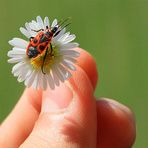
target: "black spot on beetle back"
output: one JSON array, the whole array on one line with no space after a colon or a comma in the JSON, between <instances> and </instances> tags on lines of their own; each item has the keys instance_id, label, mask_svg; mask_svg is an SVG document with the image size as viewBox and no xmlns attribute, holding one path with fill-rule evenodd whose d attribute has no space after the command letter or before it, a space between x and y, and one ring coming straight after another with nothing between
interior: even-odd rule
<instances>
[{"instance_id":1,"label":"black spot on beetle back","mask_svg":"<svg viewBox=\"0 0 148 148\"><path fill-rule=\"evenodd\" d=\"M45 48L45 46L41 45L40 44L39 48L42 52Z\"/></svg>"},{"instance_id":2,"label":"black spot on beetle back","mask_svg":"<svg viewBox=\"0 0 148 148\"><path fill-rule=\"evenodd\" d=\"M39 40L35 39L33 41L35 45L38 41Z\"/></svg>"},{"instance_id":3,"label":"black spot on beetle back","mask_svg":"<svg viewBox=\"0 0 148 148\"><path fill-rule=\"evenodd\" d=\"M40 37L40 42L38 43L43 43L49 40L48 39L45 35L42 35L41 39Z\"/></svg>"},{"instance_id":4,"label":"black spot on beetle back","mask_svg":"<svg viewBox=\"0 0 148 148\"><path fill-rule=\"evenodd\" d=\"M39 51L35 48L37 47L34 47L30 46L28 50L28 57L31 58L35 58L39 53Z\"/></svg>"}]
</instances>

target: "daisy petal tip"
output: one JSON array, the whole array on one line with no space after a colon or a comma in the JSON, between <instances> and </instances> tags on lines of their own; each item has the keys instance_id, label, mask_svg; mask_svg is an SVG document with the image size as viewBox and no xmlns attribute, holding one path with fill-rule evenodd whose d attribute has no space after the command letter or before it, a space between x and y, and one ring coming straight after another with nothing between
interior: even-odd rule
<instances>
[{"instance_id":1,"label":"daisy petal tip","mask_svg":"<svg viewBox=\"0 0 148 148\"><path fill-rule=\"evenodd\" d=\"M12 38L12 39L8 41L9 44L13 46L14 46L14 43L16 38Z\"/></svg>"},{"instance_id":2,"label":"daisy petal tip","mask_svg":"<svg viewBox=\"0 0 148 148\"><path fill-rule=\"evenodd\" d=\"M75 43L77 48L78 47L81 45L79 43Z\"/></svg>"},{"instance_id":3,"label":"daisy petal tip","mask_svg":"<svg viewBox=\"0 0 148 148\"><path fill-rule=\"evenodd\" d=\"M74 50L74 54L76 58L80 56L80 52L76 50Z\"/></svg>"},{"instance_id":4,"label":"daisy petal tip","mask_svg":"<svg viewBox=\"0 0 148 148\"><path fill-rule=\"evenodd\" d=\"M39 14L36 18L36 19L40 19L41 17Z\"/></svg>"},{"instance_id":5,"label":"daisy petal tip","mask_svg":"<svg viewBox=\"0 0 148 148\"><path fill-rule=\"evenodd\" d=\"M13 39L12 39L7 42L11 45L12 45Z\"/></svg>"},{"instance_id":6,"label":"daisy petal tip","mask_svg":"<svg viewBox=\"0 0 148 148\"><path fill-rule=\"evenodd\" d=\"M7 54L8 57L10 57L10 52L12 51L8 51ZM7 61L8 61L8 60L7 59Z\"/></svg>"},{"instance_id":7,"label":"daisy petal tip","mask_svg":"<svg viewBox=\"0 0 148 148\"><path fill-rule=\"evenodd\" d=\"M76 71L76 67L70 69L73 71Z\"/></svg>"},{"instance_id":8,"label":"daisy petal tip","mask_svg":"<svg viewBox=\"0 0 148 148\"><path fill-rule=\"evenodd\" d=\"M12 60L11 59L8 59L7 62L10 63L14 63L10 61Z\"/></svg>"},{"instance_id":9,"label":"daisy petal tip","mask_svg":"<svg viewBox=\"0 0 148 148\"><path fill-rule=\"evenodd\" d=\"M76 55L77 58L80 57L80 54L79 51ZM76 60L76 62L77 62L77 61Z\"/></svg>"},{"instance_id":10,"label":"daisy petal tip","mask_svg":"<svg viewBox=\"0 0 148 148\"><path fill-rule=\"evenodd\" d=\"M22 31L23 29L23 27L20 27L19 30Z\"/></svg>"},{"instance_id":11,"label":"daisy petal tip","mask_svg":"<svg viewBox=\"0 0 148 148\"><path fill-rule=\"evenodd\" d=\"M18 78L17 80L20 84L22 81L22 80Z\"/></svg>"},{"instance_id":12,"label":"daisy petal tip","mask_svg":"<svg viewBox=\"0 0 148 148\"><path fill-rule=\"evenodd\" d=\"M23 33L25 29L22 27L20 27L19 30L22 34Z\"/></svg>"}]
</instances>

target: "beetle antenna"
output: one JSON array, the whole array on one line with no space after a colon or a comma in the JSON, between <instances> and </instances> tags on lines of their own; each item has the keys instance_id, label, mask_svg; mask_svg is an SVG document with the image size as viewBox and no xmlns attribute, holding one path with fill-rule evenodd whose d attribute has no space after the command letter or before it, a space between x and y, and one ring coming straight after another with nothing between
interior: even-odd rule
<instances>
[{"instance_id":1,"label":"beetle antenna","mask_svg":"<svg viewBox=\"0 0 148 148\"><path fill-rule=\"evenodd\" d=\"M69 23L64 26L54 34L54 37L58 35L63 29L71 24L71 22Z\"/></svg>"},{"instance_id":2,"label":"beetle antenna","mask_svg":"<svg viewBox=\"0 0 148 148\"><path fill-rule=\"evenodd\" d=\"M66 19L62 21L62 20L57 23L59 24L56 24L60 27L61 26L66 22L72 18L70 17L66 18Z\"/></svg>"},{"instance_id":3,"label":"beetle antenna","mask_svg":"<svg viewBox=\"0 0 148 148\"><path fill-rule=\"evenodd\" d=\"M67 24L60 29L63 30L63 29L71 24L71 22Z\"/></svg>"}]
</instances>

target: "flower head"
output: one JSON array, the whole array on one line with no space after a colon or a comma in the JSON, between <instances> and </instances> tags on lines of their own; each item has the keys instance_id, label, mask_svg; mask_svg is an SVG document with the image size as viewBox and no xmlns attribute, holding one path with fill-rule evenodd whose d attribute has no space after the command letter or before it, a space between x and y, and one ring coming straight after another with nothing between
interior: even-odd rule
<instances>
[{"instance_id":1,"label":"flower head","mask_svg":"<svg viewBox=\"0 0 148 148\"><path fill-rule=\"evenodd\" d=\"M68 79L71 75L71 70L76 70L74 64L76 61L76 59L79 55L79 53L72 49L78 46L78 43L72 42L75 38L74 34L71 35L70 32L66 32L66 25L62 26L65 22L59 22L55 19L50 26L50 23L48 17L44 17L44 22L41 17L37 15L36 21L34 20L28 23L25 23L25 28L21 27L20 29L21 33L25 35L28 39L28 41L18 38L14 38L8 42L10 45L15 46L8 52L8 56L11 58L7 61L10 63L17 63L12 67L12 72L19 82L23 82L28 87L32 87L36 89L40 89L40 88L45 90L48 86L52 89L60 85L60 82L63 82Z\"/></svg>"}]
</instances>

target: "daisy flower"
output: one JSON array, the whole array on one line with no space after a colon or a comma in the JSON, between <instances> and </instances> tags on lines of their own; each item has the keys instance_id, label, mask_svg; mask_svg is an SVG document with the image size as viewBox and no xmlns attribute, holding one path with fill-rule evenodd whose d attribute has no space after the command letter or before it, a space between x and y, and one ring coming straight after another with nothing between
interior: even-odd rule
<instances>
[{"instance_id":1,"label":"daisy flower","mask_svg":"<svg viewBox=\"0 0 148 148\"><path fill-rule=\"evenodd\" d=\"M70 32L66 32L66 26L69 24L65 24L68 19L58 22L56 18L50 25L48 17L45 17L43 21L40 16L37 16L35 20L25 23L25 27L20 28L21 33L27 37L27 41L19 38L14 38L8 42L13 46L12 50L8 51L8 57L11 58L7 61L10 63L15 63L12 69L12 74L16 77L19 82L23 82L28 87L32 87L35 89L41 89L45 90L48 86L53 89L57 86L59 86L61 82L63 82L73 75L70 72L76 70L75 66L76 58L79 57L79 52L72 49L77 47L78 43L72 41L77 37L73 34L70 34Z\"/></svg>"}]
</instances>

